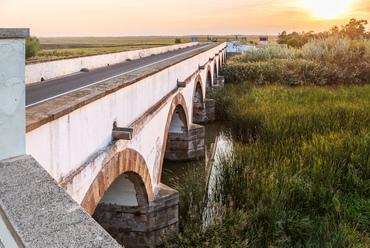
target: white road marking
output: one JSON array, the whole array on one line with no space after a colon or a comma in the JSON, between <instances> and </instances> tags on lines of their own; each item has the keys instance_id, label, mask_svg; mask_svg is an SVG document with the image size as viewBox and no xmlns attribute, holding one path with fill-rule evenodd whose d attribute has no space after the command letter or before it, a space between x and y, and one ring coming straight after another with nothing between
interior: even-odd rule
<instances>
[{"instance_id":1,"label":"white road marking","mask_svg":"<svg viewBox=\"0 0 370 248\"><path fill-rule=\"evenodd\" d=\"M82 89L86 88L90 86L95 85L108 80L127 74L137 70L139 70L152 65L171 59L182 55L202 49L207 46L202 46L202 47L189 51L170 57L141 67L110 77L96 82L90 84L82 87L77 88L73 90L63 93L54 96L37 102L27 105L26 108L28 108L41 103L46 102L53 99L57 98L61 96L69 94Z\"/></svg>"}]
</instances>

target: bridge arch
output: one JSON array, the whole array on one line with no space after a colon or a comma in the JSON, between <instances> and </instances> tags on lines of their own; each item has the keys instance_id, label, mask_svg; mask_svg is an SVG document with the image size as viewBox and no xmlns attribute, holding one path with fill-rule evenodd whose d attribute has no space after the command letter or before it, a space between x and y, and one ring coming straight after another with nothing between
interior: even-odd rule
<instances>
[{"instance_id":1,"label":"bridge arch","mask_svg":"<svg viewBox=\"0 0 370 248\"><path fill-rule=\"evenodd\" d=\"M213 84L212 85L212 80L211 69L209 65L208 64L207 70L206 85L206 95L211 92Z\"/></svg>"},{"instance_id":2,"label":"bridge arch","mask_svg":"<svg viewBox=\"0 0 370 248\"><path fill-rule=\"evenodd\" d=\"M136 191L137 200L139 205L145 204L147 205L152 195L152 184L147 165L144 158L136 151L127 147L125 150L117 153L108 161L104 164L98 174L93 181L81 204L85 211L92 215L105 193L115 180L123 175L133 183Z\"/></svg>"},{"instance_id":3,"label":"bridge arch","mask_svg":"<svg viewBox=\"0 0 370 248\"><path fill-rule=\"evenodd\" d=\"M202 80L199 74L195 79L194 82L193 97L193 106L194 108L194 103L201 102L199 103L203 102L204 98L203 95L204 97L203 91L204 93L203 87Z\"/></svg>"},{"instance_id":4,"label":"bridge arch","mask_svg":"<svg viewBox=\"0 0 370 248\"><path fill-rule=\"evenodd\" d=\"M214 64L213 77L213 84L216 84L217 77L218 75L217 62L216 60Z\"/></svg>"},{"instance_id":5,"label":"bridge arch","mask_svg":"<svg viewBox=\"0 0 370 248\"><path fill-rule=\"evenodd\" d=\"M208 100L203 97L204 96L203 91L204 93L202 81L200 75L198 75L195 80L193 92L192 111L192 122L195 123L201 124L205 122L207 122L208 117L206 111L205 101L207 101Z\"/></svg>"},{"instance_id":6,"label":"bridge arch","mask_svg":"<svg viewBox=\"0 0 370 248\"><path fill-rule=\"evenodd\" d=\"M173 99L171 103L167 118L166 125L164 133L163 143L160 163L159 174L157 183L161 182L162 169L166 151L168 145L167 143L169 136L171 124L175 110L179 111L179 113L177 114L179 118L184 120L186 119L186 130L182 129L187 133L189 128L189 115L187 110L186 101L184 97L181 93L178 93ZM185 118L180 118L179 114L182 110L185 117Z\"/></svg>"}]
</instances>

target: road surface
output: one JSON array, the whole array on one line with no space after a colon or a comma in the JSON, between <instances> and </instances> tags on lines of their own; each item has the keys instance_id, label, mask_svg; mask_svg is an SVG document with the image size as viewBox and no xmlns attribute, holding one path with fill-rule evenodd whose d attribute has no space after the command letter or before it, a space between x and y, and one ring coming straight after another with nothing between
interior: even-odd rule
<instances>
[{"instance_id":1,"label":"road surface","mask_svg":"<svg viewBox=\"0 0 370 248\"><path fill-rule=\"evenodd\" d=\"M98 83L141 69L159 62L161 62L205 47L204 45L195 46L186 48L164 53L139 59L135 60L122 62L118 64L113 65L91 70L90 72L80 72L59 78L47 80L39 83L32 84L26 87L26 108L30 108L36 106L45 102L53 100L57 98Z\"/></svg>"}]
</instances>

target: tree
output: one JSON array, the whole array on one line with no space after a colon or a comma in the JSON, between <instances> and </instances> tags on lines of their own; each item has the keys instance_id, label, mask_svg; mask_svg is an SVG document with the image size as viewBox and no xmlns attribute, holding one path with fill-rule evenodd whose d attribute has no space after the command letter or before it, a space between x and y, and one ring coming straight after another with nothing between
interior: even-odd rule
<instances>
[{"instance_id":1,"label":"tree","mask_svg":"<svg viewBox=\"0 0 370 248\"><path fill-rule=\"evenodd\" d=\"M360 37L365 35L366 34L365 29L366 31L365 27L368 23L368 21L363 19L359 20L357 20L354 18L352 18L349 22L349 23L343 26L341 32L345 35L349 36L351 39L355 39L360 38Z\"/></svg>"},{"instance_id":2,"label":"tree","mask_svg":"<svg viewBox=\"0 0 370 248\"><path fill-rule=\"evenodd\" d=\"M294 37L292 38L290 38L287 42L288 47L300 48L301 47L305 44L304 42Z\"/></svg>"},{"instance_id":3,"label":"tree","mask_svg":"<svg viewBox=\"0 0 370 248\"><path fill-rule=\"evenodd\" d=\"M175 41L176 44L181 43L181 39L180 38L176 38Z\"/></svg>"},{"instance_id":4,"label":"tree","mask_svg":"<svg viewBox=\"0 0 370 248\"><path fill-rule=\"evenodd\" d=\"M38 52L40 48L40 43L39 39L35 36L30 36L32 37L26 38L25 50L26 48L26 59L32 57L37 56Z\"/></svg>"}]
</instances>

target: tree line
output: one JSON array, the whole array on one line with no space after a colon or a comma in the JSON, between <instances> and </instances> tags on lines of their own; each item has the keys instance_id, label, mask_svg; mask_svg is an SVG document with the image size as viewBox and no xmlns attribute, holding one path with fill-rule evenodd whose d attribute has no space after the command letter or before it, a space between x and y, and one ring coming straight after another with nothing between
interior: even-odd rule
<instances>
[{"instance_id":1,"label":"tree line","mask_svg":"<svg viewBox=\"0 0 370 248\"><path fill-rule=\"evenodd\" d=\"M366 32L366 28L365 27L368 23L368 21L363 19L359 20L352 18L348 23L339 27L337 25L333 26L330 30L327 30L322 32L316 33L312 30L307 32L302 31L301 33L295 32L288 34L285 29L282 33L279 33L278 38L278 44L286 44L292 47L301 47L305 44L311 39L318 38L326 38L335 35L343 36L348 37L353 40L358 39L364 38L366 39L370 39L370 32Z\"/></svg>"}]
</instances>

